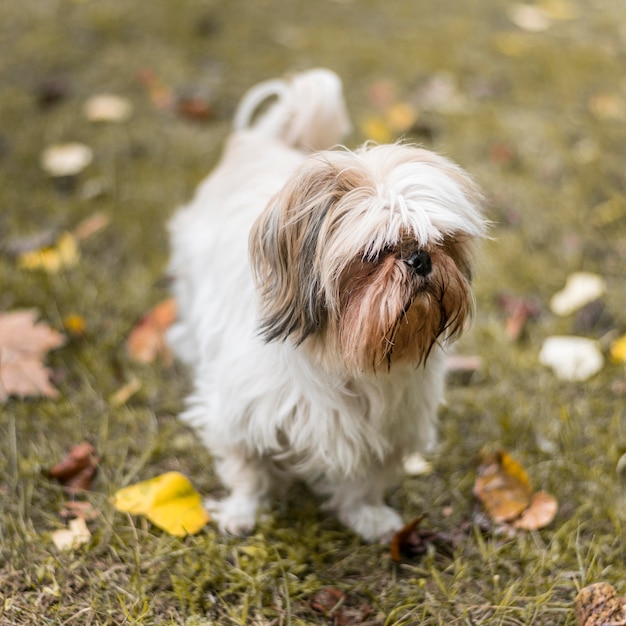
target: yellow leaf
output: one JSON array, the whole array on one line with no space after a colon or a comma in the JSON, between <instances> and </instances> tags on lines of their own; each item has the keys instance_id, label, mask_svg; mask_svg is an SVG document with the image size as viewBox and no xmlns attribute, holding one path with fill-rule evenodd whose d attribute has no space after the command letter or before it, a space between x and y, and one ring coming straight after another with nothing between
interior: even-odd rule
<instances>
[{"instance_id":1,"label":"yellow leaf","mask_svg":"<svg viewBox=\"0 0 626 626\"><path fill-rule=\"evenodd\" d=\"M386 118L389 125L394 131L401 133L408 131L416 121L418 117L418 111L411 104L404 102L397 102L390 107L386 114Z\"/></svg>"},{"instance_id":2,"label":"yellow leaf","mask_svg":"<svg viewBox=\"0 0 626 626\"><path fill-rule=\"evenodd\" d=\"M622 363L626 364L626 335L624 335L618 339L611 345L610 354L612 360L617 363Z\"/></svg>"},{"instance_id":3,"label":"yellow leaf","mask_svg":"<svg viewBox=\"0 0 626 626\"><path fill-rule=\"evenodd\" d=\"M392 134L387 121L379 117L369 117L362 122L361 129L366 138L380 144L389 142L393 140Z\"/></svg>"},{"instance_id":4,"label":"yellow leaf","mask_svg":"<svg viewBox=\"0 0 626 626\"><path fill-rule=\"evenodd\" d=\"M118 511L144 515L154 524L174 536L183 536L197 533L210 519L208 513L204 510L200 496L195 490L188 479L182 474L178 472L169 472L154 478L138 483L117 491L114 496L114 506Z\"/></svg>"},{"instance_id":5,"label":"yellow leaf","mask_svg":"<svg viewBox=\"0 0 626 626\"><path fill-rule=\"evenodd\" d=\"M60 269L74 266L77 262L79 258L79 251L76 238L69 231L61 234L55 244L27 252L18 255L18 267L22 269L33 270L43 270L49 273L57 273Z\"/></svg>"}]
</instances>

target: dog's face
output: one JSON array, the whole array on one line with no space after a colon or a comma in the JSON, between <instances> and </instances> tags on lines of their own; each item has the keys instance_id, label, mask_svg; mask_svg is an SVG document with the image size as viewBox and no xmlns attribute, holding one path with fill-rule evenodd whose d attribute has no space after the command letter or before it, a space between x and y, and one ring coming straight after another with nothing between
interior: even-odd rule
<instances>
[{"instance_id":1,"label":"dog's face","mask_svg":"<svg viewBox=\"0 0 626 626\"><path fill-rule=\"evenodd\" d=\"M451 341L464 329L472 312L471 277L471 241L485 234L485 223L480 211L482 196L467 174L453 163L431 152L406 145L368 147L356 153L334 151L312 155L292 177L280 193L271 201L252 229L250 242L252 263L261 297L262 332L267 341L289 339L310 349L329 369L340 367L350 371L374 371L401 362L424 363L436 341Z\"/></svg>"}]
</instances>

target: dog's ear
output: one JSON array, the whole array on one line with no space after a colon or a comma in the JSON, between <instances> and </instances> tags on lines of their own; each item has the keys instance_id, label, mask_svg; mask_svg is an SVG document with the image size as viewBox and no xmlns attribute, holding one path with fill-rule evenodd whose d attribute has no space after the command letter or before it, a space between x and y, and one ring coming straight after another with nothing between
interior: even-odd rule
<instances>
[{"instance_id":1,"label":"dog's ear","mask_svg":"<svg viewBox=\"0 0 626 626\"><path fill-rule=\"evenodd\" d=\"M270 202L253 226L250 236L250 250L252 266L261 300L261 330L266 341L283 340L290 336L298 345L310 335L323 329L327 319L327 295L324 288L321 265L324 239L328 236L329 218L334 206L353 186L350 181L351 176L342 170L343 157L336 153L319 153L308 158L291 177L284 187Z\"/></svg>"},{"instance_id":2,"label":"dog's ear","mask_svg":"<svg viewBox=\"0 0 626 626\"><path fill-rule=\"evenodd\" d=\"M250 252L253 271L261 300L261 331L266 341L281 340L290 337L299 345L305 338L323 327L326 319L325 299L321 288L318 241L325 217L336 199L335 187L336 171L321 159L314 157L293 175L282 190L272 199L254 224L250 234Z\"/></svg>"}]
</instances>

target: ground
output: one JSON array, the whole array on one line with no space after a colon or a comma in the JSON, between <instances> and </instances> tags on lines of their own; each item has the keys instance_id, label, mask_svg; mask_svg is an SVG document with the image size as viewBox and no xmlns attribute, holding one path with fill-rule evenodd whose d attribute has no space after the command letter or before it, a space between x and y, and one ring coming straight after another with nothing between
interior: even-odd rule
<instances>
[{"instance_id":1,"label":"ground","mask_svg":"<svg viewBox=\"0 0 626 626\"><path fill-rule=\"evenodd\" d=\"M610 582L623 594L626 502L620 459L626 450L626 373L623 365L609 362L594 378L582 383L562 382L537 359L544 338L554 334L577 334L598 340L603 349L626 330L626 78L626 4L609 0L540 0L528 11L506 0L318 0L165 0L133 3L110 0L26 0L0 4L0 285L0 311L34 307L49 325L63 331L67 315L81 316L86 332L48 356L59 398L8 399L0 411L0 623L5 624L372 624L575 624L572 601L579 588L596 581ZM329 66L342 76L355 129L345 143L353 147L376 132L424 144L448 155L470 171L488 195L492 237L482 248L475 280L477 310L474 327L460 342L457 352L482 358L482 368L467 380L452 379L441 417L441 440L430 475L405 479L389 498L407 520L425 513L424 526L440 532L466 531L458 546L392 562L387 546L366 545L328 516L303 488L295 488L248 539L221 538L211 525L194 537L172 538L141 518L115 513L109 498L117 488L168 470L183 471L203 494L220 494L206 452L176 417L190 381L181 365L135 364L126 356L125 338L142 314L166 296L167 220L216 161L239 96L257 81L312 66ZM560 505L556 519L545 529L510 536L481 524L473 492L478 452L485 446L506 448L526 466L534 487L554 494ZM93 442L101 457L98 477L86 497L101 513L90 525L92 541L73 552L59 552L50 541L50 532L65 525L58 515L66 494L44 471L83 438ZM80 262L55 274L20 269L11 250L27 236L70 229L97 211L110 218L110 225L81 243ZM570 273L583 270L600 274L608 285L602 308L559 319L547 305ZM44 147L70 141L80 141L93 149L94 161L74 181L53 181L38 164ZM100 92L116 93L133 103L132 117L124 123L94 124L82 115L85 99ZM506 334L502 296L532 299L540 312L514 341ZM394 132L382 118L380 95L419 114L416 122ZM320 610L319 592L330 587L344 592L343 608ZM137 378L141 389L120 406L109 399L123 384ZM193 96L211 111L172 110L171 103Z\"/></svg>"}]
</instances>

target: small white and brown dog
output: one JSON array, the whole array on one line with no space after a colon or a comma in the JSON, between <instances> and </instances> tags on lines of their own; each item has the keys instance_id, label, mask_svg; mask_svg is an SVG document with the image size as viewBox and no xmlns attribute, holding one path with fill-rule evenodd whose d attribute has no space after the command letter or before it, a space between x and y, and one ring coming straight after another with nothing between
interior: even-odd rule
<instances>
[{"instance_id":1,"label":"small white and brown dog","mask_svg":"<svg viewBox=\"0 0 626 626\"><path fill-rule=\"evenodd\" d=\"M472 313L471 272L473 242L485 234L481 192L461 168L431 151L405 145L367 145L354 152L332 148L349 128L340 79L330 70L318 69L255 86L243 99L219 165L199 187L191 203L179 210L170 223L172 250L171 269L180 317L168 336L177 355L192 367L194 388L182 417L198 430L213 457L220 478L231 494L214 505L214 516L223 532L242 533L252 530L258 509L278 486L293 478L303 479L324 497L343 523L368 541L385 540L403 524L399 515L384 503L384 491L399 477L405 456L427 449L435 441L437 413L444 389L444 347L464 330ZM265 111L252 119L261 102L275 96Z\"/></svg>"}]
</instances>

